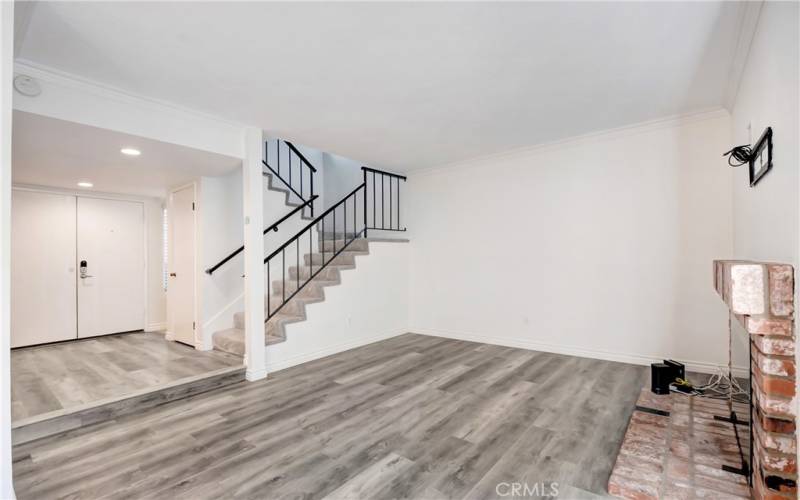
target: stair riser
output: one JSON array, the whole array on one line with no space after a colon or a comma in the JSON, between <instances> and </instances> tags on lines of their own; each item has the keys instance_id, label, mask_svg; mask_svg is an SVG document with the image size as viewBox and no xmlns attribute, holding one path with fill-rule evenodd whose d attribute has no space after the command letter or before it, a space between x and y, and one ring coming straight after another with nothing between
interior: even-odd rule
<instances>
[{"instance_id":1,"label":"stair riser","mask_svg":"<svg viewBox=\"0 0 800 500\"><path fill-rule=\"evenodd\" d=\"M317 273L318 267L314 266L313 270L316 275L314 280L329 281L339 281L340 277L340 270L335 265L327 266ZM302 280L306 280L309 278L310 268L305 266L300 269L300 275L301 283L302 285ZM293 266L288 269L288 277L292 280L296 281L298 272L296 267Z\"/></svg>"},{"instance_id":2,"label":"stair riser","mask_svg":"<svg viewBox=\"0 0 800 500\"><path fill-rule=\"evenodd\" d=\"M346 251L344 251L331 260L331 254L326 253L324 256L324 263L332 265L346 265L351 266L355 265L355 259L356 255ZM304 262L307 267L311 262L315 266L323 265L323 254L315 254L311 255L307 254L304 257Z\"/></svg>"},{"instance_id":3,"label":"stair riser","mask_svg":"<svg viewBox=\"0 0 800 500\"><path fill-rule=\"evenodd\" d=\"M280 308L280 311L286 314L305 316L305 303L303 300L299 300L295 297ZM270 311L274 314L280 306L282 302L279 297L273 297L272 303Z\"/></svg>"},{"instance_id":4,"label":"stair riser","mask_svg":"<svg viewBox=\"0 0 800 500\"><path fill-rule=\"evenodd\" d=\"M305 316L305 304L308 302L297 298L302 295L302 291L296 297L286 303L279 311L292 315ZM234 328L240 329L244 329L245 323L245 319L244 312L234 313ZM272 302L269 311L274 313L281 303L280 297L273 296ZM322 299L314 297L309 301L320 300ZM265 304L265 314L267 314L267 309Z\"/></svg>"},{"instance_id":5,"label":"stair riser","mask_svg":"<svg viewBox=\"0 0 800 500\"><path fill-rule=\"evenodd\" d=\"M335 251L341 250L345 244L345 240L336 240L334 245L334 240L319 240L320 253L324 249L326 253L329 252L333 252L335 247ZM347 251L368 251L368 241L364 239L357 239L350 242L347 246Z\"/></svg>"},{"instance_id":6,"label":"stair riser","mask_svg":"<svg viewBox=\"0 0 800 500\"><path fill-rule=\"evenodd\" d=\"M316 279L306 285L305 285L295 297L295 298L315 300L324 298L323 286L319 284ZM283 298L282 288L283 289L282 283L279 281L273 283L272 289L273 291L272 305L276 304L276 298ZM287 283L287 288L285 294L287 298L294 292L297 283ZM301 287L303 282L301 281Z\"/></svg>"}]
</instances>

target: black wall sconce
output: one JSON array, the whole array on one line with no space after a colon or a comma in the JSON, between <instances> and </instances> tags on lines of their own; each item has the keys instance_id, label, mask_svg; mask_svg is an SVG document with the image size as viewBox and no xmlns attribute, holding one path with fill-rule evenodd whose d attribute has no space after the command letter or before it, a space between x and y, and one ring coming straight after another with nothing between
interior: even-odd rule
<instances>
[{"instance_id":1,"label":"black wall sconce","mask_svg":"<svg viewBox=\"0 0 800 500\"><path fill-rule=\"evenodd\" d=\"M749 167L749 179L750 187L754 187L766 173L770 171L773 165L772 156L773 143L772 142L772 131L771 127L767 127L753 148L748 145L738 146L723 154L723 156L727 156L729 165L733 167L738 167L747 163Z\"/></svg>"}]
</instances>

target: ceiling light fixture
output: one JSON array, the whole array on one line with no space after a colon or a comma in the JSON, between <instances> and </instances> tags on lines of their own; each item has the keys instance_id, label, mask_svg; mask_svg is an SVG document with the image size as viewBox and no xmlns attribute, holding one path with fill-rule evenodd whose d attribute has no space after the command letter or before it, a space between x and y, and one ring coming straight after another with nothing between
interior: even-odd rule
<instances>
[{"instance_id":1,"label":"ceiling light fixture","mask_svg":"<svg viewBox=\"0 0 800 500\"><path fill-rule=\"evenodd\" d=\"M77 183L78 186L84 188L92 188L94 183L82 181Z\"/></svg>"},{"instance_id":2,"label":"ceiling light fixture","mask_svg":"<svg viewBox=\"0 0 800 500\"><path fill-rule=\"evenodd\" d=\"M122 154L130 156L138 156L142 153L138 150L133 148L122 148L120 151Z\"/></svg>"}]
</instances>

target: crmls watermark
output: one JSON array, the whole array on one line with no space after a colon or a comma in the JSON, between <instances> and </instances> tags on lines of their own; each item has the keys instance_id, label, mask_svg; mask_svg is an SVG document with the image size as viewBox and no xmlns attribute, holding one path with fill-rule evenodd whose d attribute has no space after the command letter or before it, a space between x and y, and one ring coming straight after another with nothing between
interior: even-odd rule
<instances>
[{"instance_id":1,"label":"crmls watermark","mask_svg":"<svg viewBox=\"0 0 800 500\"><path fill-rule=\"evenodd\" d=\"M558 497L559 482L539 482L533 483L521 482L502 482L497 484L495 490L497 495L501 497L522 497Z\"/></svg>"}]
</instances>

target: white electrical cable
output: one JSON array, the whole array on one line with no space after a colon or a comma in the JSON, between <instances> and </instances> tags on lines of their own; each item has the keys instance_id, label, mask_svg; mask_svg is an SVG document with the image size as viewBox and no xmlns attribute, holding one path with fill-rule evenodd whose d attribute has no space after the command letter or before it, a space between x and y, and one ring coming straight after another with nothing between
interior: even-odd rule
<instances>
[{"instance_id":1,"label":"white electrical cable","mask_svg":"<svg viewBox=\"0 0 800 500\"><path fill-rule=\"evenodd\" d=\"M718 372L711 377L706 384L693 387L702 393L697 396L718 399L732 399L741 402L747 402L749 397L749 393L743 389L736 379L723 371L722 367L717 367Z\"/></svg>"}]
</instances>

